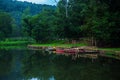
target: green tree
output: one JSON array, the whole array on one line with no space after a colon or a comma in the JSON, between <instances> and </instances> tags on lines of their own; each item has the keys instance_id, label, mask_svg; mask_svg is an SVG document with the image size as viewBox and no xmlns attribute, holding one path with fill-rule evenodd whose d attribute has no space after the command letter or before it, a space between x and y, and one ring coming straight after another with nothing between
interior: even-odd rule
<instances>
[{"instance_id":1,"label":"green tree","mask_svg":"<svg viewBox=\"0 0 120 80\"><path fill-rule=\"evenodd\" d=\"M105 4L101 3L96 0L92 0L88 1L88 3L85 12L86 10L85 14L86 12L84 20L85 21L81 28L83 31L84 32L86 33L83 33L87 35L84 35L90 37L93 41L96 40L99 42L99 39L103 45L102 41L103 43L105 39L106 41L109 37L109 34L107 29L109 28L107 27L108 21L108 16L109 16L107 8L109 7ZM92 45L94 45L93 43Z\"/></svg>"},{"instance_id":2,"label":"green tree","mask_svg":"<svg viewBox=\"0 0 120 80\"><path fill-rule=\"evenodd\" d=\"M55 15L54 17L55 13L54 10L47 9L43 9L43 10L40 14L30 17L24 18L23 21L24 22L26 26L24 30L25 30L25 32L29 34L29 36L33 37L37 42L46 42L55 38L55 33L54 35L55 30L54 23Z\"/></svg>"},{"instance_id":3,"label":"green tree","mask_svg":"<svg viewBox=\"0 0 120 80\"><path fill-rule=\"evenodd\" d=\"M118 27L119 26L118 22L120 21L119 14L118 16L119 11L114 9L114 8L118 9L117 7L119 6L114 4L117 4L115 3L117 2L112 0L107 2L103 0L89 0L87 5L85 17L84 21L85 21L81 28L81 30L85 33L83 34L87 34L85 36L91 37L91 38L95 40L93 41L97 41L97 45L100 46L107 46L111 47L112 46L116 46L120 45L119 42L120 38L118 38L120 31ZM115 12L112 11L115 10ZM116 18L117 17L119 18ZM115 36L116 35L118 36Z\"/></svg>"},{"instance_id":4,"label":"green tree","mask_svg":"<svg viewBox=\"0 0 120 80\"><path fill-rule=\"evenodd\" d=\"M23 36L31 36L32 24L31 26L30 19L31 17L30 12L30 8L29 7L27 8L23 11L22 18L22 32Z\"/></svg>"},{"instance_id":5,"label":"green tree","mask_svg":"<svg viewBox=\"0 0 120 80\"><path fill-rule=\"evenodd\" d=\"M81 37L82 37L83 34L81 32L80 27L83 23L83 18L85 18L81 15L84 15L80 12L82 12L82 8L83 8L81 4L83 3L82 0L76 0L78 1L73 0L69 0L67 7L67 18L66 15L66 0L60 0L57 7L58 7L58 12L57 10L58 17L57 15L58 19L57 21L58 25L58 31L56 31L60 33L58 34L62 34L62 36L67 38L70 39L77 39Z\"/></svg>"},{"instance_id":6,"label":"green tree","mask_svg":"<svg viewBox=\"0 0 120 80\"><path fill-rule=\"evenodd\" d=\"M10 37L10 36L12 32L12 21L13 19L12 18L8 13L4 12L0 12L0 39L7 38L5 37Z\"/></svg>"}]
</instances>

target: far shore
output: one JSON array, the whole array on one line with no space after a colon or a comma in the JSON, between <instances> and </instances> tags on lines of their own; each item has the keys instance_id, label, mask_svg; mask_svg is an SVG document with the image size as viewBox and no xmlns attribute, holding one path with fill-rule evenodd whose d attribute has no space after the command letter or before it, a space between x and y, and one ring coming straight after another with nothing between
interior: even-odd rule
<instances>
[{"instance_id":1,"label":"far shore","mask_svg":"<svg viewBox=\"0 0 120 80\"><path fill-rule=\"evenodd\" d=\"M36 49L40 50L38 49L49 48L47 47L52 48L58 48L58 47L66 49L67 48L81 48L91 50L99 50L101 54L102 52L102 55L101 56L114 58L117 59L119 59L120 61L120 48L99 48L94 46L90 46L83 44L32 44L27 46L29 47L27 48L32 48Z\"/></svg>"}]
</instances>

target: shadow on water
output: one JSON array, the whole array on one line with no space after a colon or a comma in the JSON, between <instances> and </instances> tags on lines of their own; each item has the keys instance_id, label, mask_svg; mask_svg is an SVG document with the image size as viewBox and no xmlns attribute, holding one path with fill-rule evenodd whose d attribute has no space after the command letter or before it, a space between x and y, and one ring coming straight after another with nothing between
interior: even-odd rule
<instances>
[{"instance_id":1,"label":"shadow on water","mask_svg":"<svg viewBox=\"0 0 120 80\"><path fill-rule=\"evenodd\" d=\"M119 60L111 59L112 58L97 57L99 58L93 61L89 58L81 58L83 57L78 58L75 60L72 59L72 56L58 55L54 53L49 54L48 52L43 51L25 50L0 50L0 80L120 80L120 62Z\"/></svg>"}]
</instances>

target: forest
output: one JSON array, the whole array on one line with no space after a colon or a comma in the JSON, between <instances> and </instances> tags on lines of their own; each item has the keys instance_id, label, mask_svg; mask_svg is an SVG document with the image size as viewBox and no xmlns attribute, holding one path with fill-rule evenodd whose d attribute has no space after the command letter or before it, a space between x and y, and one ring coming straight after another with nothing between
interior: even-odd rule
<instances>
[{"instance_id":1,"label":"forest","mask_svg":"<svg viewBox=\"0 0 120 80\"><path fill-rule=\"evenodd\" d=\"M120 0L59 0L59 1L56 6L47 5L35 4L26 2L22 2L9 0L0 0L0 40L4 40L7 38L18 37L28 37L32 38L38 43L46 43L55 40L61 39L74 40L78 40L83 38L87 38L93 41L93 45L100 47L120 47L120 14Z\"/></svg>"},{"instance_id":2,"label":"forest","mask_svg":"<svg viewBox=\"0 0 120 80\"><path fill-rule=\"evenodd\" d=\"M10 15L12 19L12 23L14 27L12 32L13 32L12 36L11 37L21 36L22 34L22 23L21 25L22 21L22 16L26 9L29 9L30 13L29 11L29 15L33 16L34 15L39 14L42 10L44 8L48 8L55 9L55 6L40 4L36 4L27 2L23 2L15 0L0 0L0 12L5 12ZM2 18L1 19L2 21Z\"/></svg>"}]
</instances>

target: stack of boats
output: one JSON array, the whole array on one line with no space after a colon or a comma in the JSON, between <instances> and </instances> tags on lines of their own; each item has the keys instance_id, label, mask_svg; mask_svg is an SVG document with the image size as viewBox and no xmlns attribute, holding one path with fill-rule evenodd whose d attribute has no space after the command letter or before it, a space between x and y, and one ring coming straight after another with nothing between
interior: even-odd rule
<instances>
[{"instance_id":1,"label":"stack of boats","mask_svg":"<svg viewBox=\"0 0 120 80\"><path fill-rule=\"evenodd\" d=\"M53 47L50 47L45 50L50 51L54 51L56 53L61 53L62 54L63 53L76 54L76 53L81 54L98 54L99 52L100 51L95 49L91 49L80 47L72 48L68 48L56 47L57 48Z\"/></svg>"},{"instance_id":2,"label":"stack of boats","mask_svg":"<svg viewBox=\"0 0 120 80\"><path fill-rule=\"evenodd\" d=\"M47 51L54 51L56 53L62 53L60 54L64 53L75 54L77 53L82 54L98 54L99 52L100 51L96 49L91 47L74 47L70 48L56 47L44 47L34 46L30 46L30 45L27 47L35 50L38 49L36 50L41 49Z\"/></svg>"}]
</instances>

